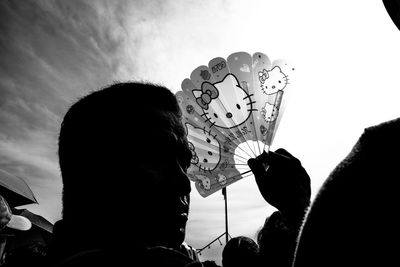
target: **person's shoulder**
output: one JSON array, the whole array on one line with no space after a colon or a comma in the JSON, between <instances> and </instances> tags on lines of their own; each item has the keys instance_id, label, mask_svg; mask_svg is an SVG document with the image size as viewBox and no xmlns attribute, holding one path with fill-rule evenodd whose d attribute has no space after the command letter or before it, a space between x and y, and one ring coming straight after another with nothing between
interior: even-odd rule
<instances>
[{"instance_id":1,"label":"person's shoulder","mask_svg":"<svg viewBox=\"0 0 400 267\"><path fill-rule=\"evenodd\" d=\"M182 254L183 253L190 258L195 261L199 261L198 254L197 256L197 251L196 249L189 245L185 242L183 242L180 247L179 250Z\"/></svg>"},{"instance_id":2,"label":"person's shoulder","mask_svg":"<svg viewBox=\"0 0 400 267\"><path fill-rule=\"evenodd\" d=\"M397 166L399 164L394 164L397 159L393 156L400 148L400 118L386 121L376 125L367 127L362 134L350 152L333 170L323 184L317 195L318 199L322 198L333 199L337 202L342 201L346 203L351 199L356 197L355 192L370 192L380 187L383 187L391 181L390 176L399 174ZM385 183L376 183L377 176L386 181ZM324 201L320 201L317 203L324 203ZM330 204L335 204L331 200Z\"/></svg>"},{"instance_id":3,"label":"person's shoulder","mask_svg":"<svg viewBox=\"0 0 400 267\"><path fill-rule=\"evenodd\" d=\"M389 162L391 158L390 155L396 154L400 148L400 118L386 121L376 125L365 128L364 132L361 137L356 147L363 150L365 155L371 155L369 156L375 160L384 160Z\"/></svg>"},{"instance_id":4,"label":"person's shoulder","mask_svg":"<svg viewBox=\"0 0 400 267\"><path fill-rule=\"evenodd\" d=\"M400 140L399 136L400 132L400 117L395 119L383 122L379 124L372 126L369 127L365 129L364 134L370 138L383 138L385 139L381 141L389 140L388 139L392 141L392 139L396 141Z\"/></svg>"}]
</instances>

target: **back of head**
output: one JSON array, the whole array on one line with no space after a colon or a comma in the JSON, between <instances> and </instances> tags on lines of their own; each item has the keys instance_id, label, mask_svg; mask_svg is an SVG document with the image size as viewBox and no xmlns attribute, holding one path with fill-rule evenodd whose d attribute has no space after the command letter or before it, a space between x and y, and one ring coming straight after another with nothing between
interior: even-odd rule
<instances>
[{"instance_id":1,"label":"back of head","mask_svg":"<svg viewBox=\"0 0 400 267\"><path fill-rule=\"evenodd\" d=\"M396 214L398 209L398 180L400 176L397 153L400 149L400 118L367 129L357 143L348 157L337 166L320 190L309 211L302 227L297 246L293 267L334 266L388 266L398 261L400 217ZM400 0L383 0L383 4L395 25L400 31Z\"/></svg>"},{"instance_id":2,"label":"back of head","mask_svg":"<svg viewBox=\"0 0 400 267\"><path fill-rule=\"evenodd\" d=\"M393 22L400 31L400 0L383 0L384 5Z\"/></svg>"},{"instance_id":3,"label":"back of head","mask_svg":"<svg viewBox=\"0 0 400 267\"><path fill-rule=\"evenodd\" d=\"M93 228L108 229L110 235L120 227L125 227L123 218L133 213L138 212L142 202L151 192L146 185L146 180L141 178L145 175L137 171L136 167L141 164L141 156L143 151L152 150L156 156L155 146L156 140L150 139L166 124L178 124L181 115L179 107L174 96L167 88L151 84L137 83L118 83L85 96L70 107L62 122L59 139L59 159L63 182L63 216L64 220L81 224L82 228ZM111 230L109 225L119 225Z\"/></svg>"},{"instance_id":4,"label":"back of head","mask_svg":"<svg viewBox=\"0 0 400 267\"><path fill-rule=\"evenodd\" d=\"M239 236L231 239L228 242L225 246L222 253L222 263L223 267L255 266L259 266L259 250L258 246L256 242L250 238L243 236Z\"/></svg>"},{"instance_id":5,"label":"back of head","mask_svg":"<svg viewBox=\"0 0 400 267\"><path fill-rule=\"evenodd\" d=\"M396 213L398 209L398 189L397 185L400 174L398 167L398 157L394 156L395 151L400 150L400 119L398 119L366 130L347 158L337 166L321 188L313 203L307 215L300 234L294 263L294 267L335 266L387 266L397 261L399 245L399 217Z\"/></svg>"}]
</instances>

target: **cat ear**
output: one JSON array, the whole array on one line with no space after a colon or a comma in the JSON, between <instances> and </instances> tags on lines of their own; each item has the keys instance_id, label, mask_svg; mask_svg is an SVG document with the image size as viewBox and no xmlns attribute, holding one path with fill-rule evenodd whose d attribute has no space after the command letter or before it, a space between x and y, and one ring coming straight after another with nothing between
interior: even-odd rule
<instances>
[{"instance_id":1,"label":"cat ear","mask_svg":"<svg viewBox=\"0 0 400 267\"><path fill-rule=\"evenodd\" d=\"M194 89L192 90L192 94L193 94L195 98L199 98L201 96L202 92L202 90Z\"/></svg>"},{"instance_id":2,"label":"cat ear","mask_svg":"<svg viewBox=\"0 0 400 267\"><path fill-rule=\"evenodd\" d=\"M232 83L233 84L235 85L233 86L240 87L239 84L239 82L236 77L232 74L229 74L225 77L224 81L225 83L225 79L226 80Z\"/></svg>"},{"instance_id":3,"label":"cat ear","mask_svg":"<svg viewBox=\"0 0 400 267\"><path fill-rule=\"evenodd\" d=\"M282 72L279 66L276 66L272 68L271 71L272 72Z\"/></svg>"}]
</instances>

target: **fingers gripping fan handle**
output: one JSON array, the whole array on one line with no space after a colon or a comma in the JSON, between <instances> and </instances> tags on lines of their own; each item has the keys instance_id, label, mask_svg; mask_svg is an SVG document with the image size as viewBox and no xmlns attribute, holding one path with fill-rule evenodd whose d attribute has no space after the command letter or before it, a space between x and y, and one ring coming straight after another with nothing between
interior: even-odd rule
<instances>
[{"instance_id":1,"label":"fingers gripping fan handle","mask_svg":"<svg viewBox=\"0 0 400 267\"><path fill-rule=\"evenodd\" d=\"M245 52L236 52L225 58L217 57L213 59L206 65L200 66L193 70L189 78L183 80L181 88L176 94L182 113L190 148L192 153L191 166L188 171L190 179L195 182L196 188L201 196L205 197L251 174L250 169L247 164L247 160L259 155L270 147L282 115L288 90L292 87L289 81L295 69L287 62L283 60L278 60L271 62L267 55L261 53L249 54Z\"/></svg>"}]
</instances>

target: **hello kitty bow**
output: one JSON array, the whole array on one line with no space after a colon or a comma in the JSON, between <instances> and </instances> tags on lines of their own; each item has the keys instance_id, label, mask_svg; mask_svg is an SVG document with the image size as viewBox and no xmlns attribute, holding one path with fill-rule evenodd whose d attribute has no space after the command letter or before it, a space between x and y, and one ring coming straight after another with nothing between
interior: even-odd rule
<instances>
[{"instance_id":1,"label":"hello kitty bow","mask_svg":"<svg viewBox=\"0 0 400 267\"><path fill-rule=\"evenodd\" d=\"M263 69L263 71L258 72L260 82L262 83L266 82L264 81L269 78L269 75L267 70L265 69Z\"/></svg>"},{"instance_id":2,"label":"hello kitty bow","mask_svg":"<svg viewBox=\"0 0 400 267\"><path fill-rule=\"evenodd\" d=\"M204 82L201 87L202 87L201 90L193 90L193 94L197 93L198 97L196 95L196 101L198 105L202 108L207 110L212 100L218 98L219 94L218 89L212 84L208 82Z\"/></svg>"}]
</instances>

